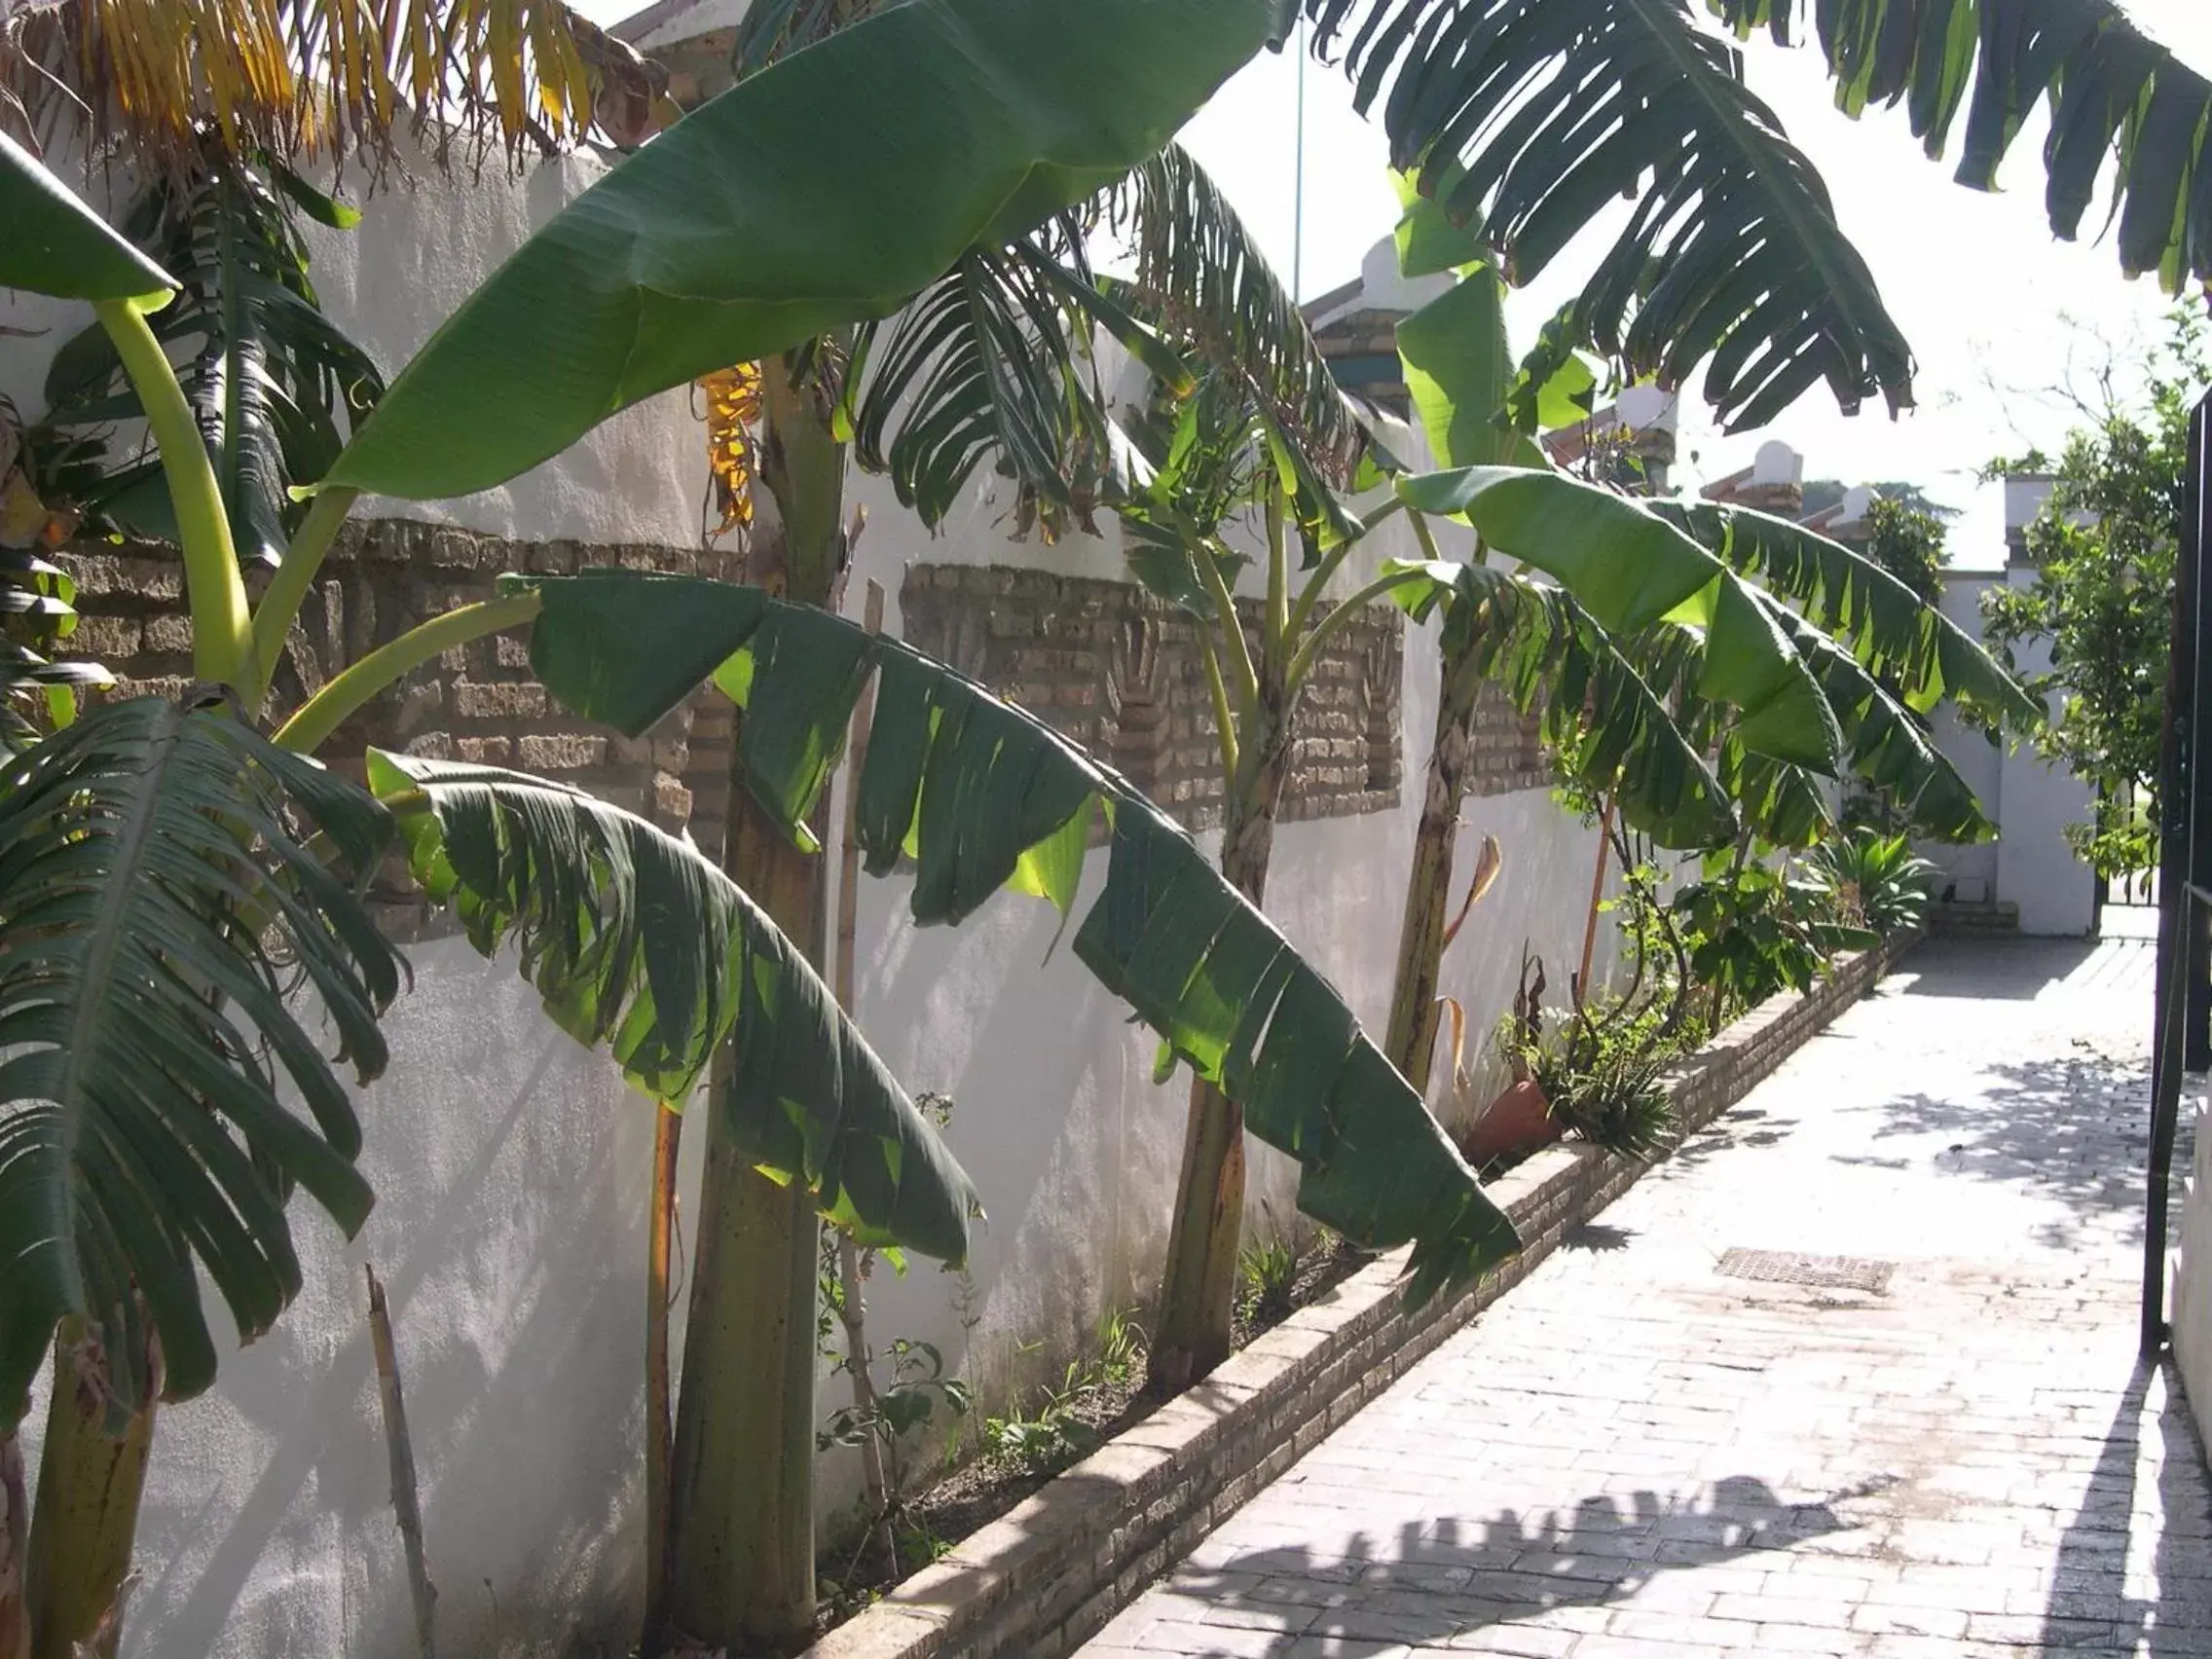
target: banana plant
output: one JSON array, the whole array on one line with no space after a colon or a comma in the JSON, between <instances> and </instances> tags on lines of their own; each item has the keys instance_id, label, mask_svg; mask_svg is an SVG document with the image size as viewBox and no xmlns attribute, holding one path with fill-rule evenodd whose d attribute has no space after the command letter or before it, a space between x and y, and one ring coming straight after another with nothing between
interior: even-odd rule
<instances>
[{"instance_id":1,"label":"banana plant","mask_svg":"<svg viewBox=\"0 0 2212 1659\"><path fill-rule=\"evenodd\" d=\"M1160 1024L1175 1051L1253 1101L1255 1114L1309 1163L1309 1201L1355 1235L1380 1242L1419 1238L1418 1291L1462 1278L1512 1246L1512 1233L1430 1124L1417 1099L1382 1061L1323 982L1302 966L1240 899L1208 871L1173 830L1075 757L1061 754L1057 770L1041 775L1047 793L1028 818L1049 845L1013 848L1020 870L1051 867L1054 884L1066 881L1070 835L1065 823L1034 817L1059 800L1072 813L1091 794L1117 821L1113 903L1085 927L1081 954ZM699 861L678 858L642 827L535 780L447 774L385 757L371 770L408 826L413 866L429 891L458 904L480 945L519 934L525 970L537 978L553 1012L579 1034L611 1044L641 1086L656 1093L686 1086L715 1049L715 1039L747 1014L706 995L715 946L743 937L747 962L765 949L778 970L772 1007L809 1003L816 986L790 946L776 952L760 941L778 937L748 922L733 886L706 882ZM535 456L504 444L496 429L471 425L424 392L478 348L493 307L480 295L393 384L391 394L362 426L285 549L284 561L259 608L247 607L230 522L207 452L148 318L172 286L166 276L92 221L18 150L0 151L10 205L34 234L28 244L14 244L0 272L10 282L90 299L143 407L165 464L187 574L199 673L240 712L260 716L276 652L350 499L362 483L396 484L418 463L435 475L401 492L428 495L450 474L452 452L473 441L495 454L476 463L506 476ZM730 1167L764 1188L754 1170L766 1168L788 1178L782 1190L869 1235L950 1252L955 1231L963 1239L968 1194L948 1161L916 1156L909 1148L935 1145L925 1134L901 1141L909 1152L875 1156L874 1180L864 1179L866 1157L845 1158L844 1139L860 1135L835 1101L812 1103L811 1125L793 1144L790 1066L763 1068L747 1060L718 1075L710 1133L722 1141ZM717 144L740 147L776 123L738 119L720 128L703 119L670 134L552 226L491 285L507 293L519 278L525 291L538 246L596 249L600 269L616 260L643 293L658 275L631 243L595 241L589 225L642 218L671 238L680 226L650 211L656 201L679 200L715 157ZM1006 158L994 165L1039 213L1053 209L1053 192L1088 190L1099 174L1121 170L1158 145L1161 128L1145 124L1121 95L1108 130L1072 145L1057 122L989 121L946 147L937 160L952 176L966 181L981 151ZM272 754L303 753L406 670L470 638L534 622L544 604L541 594L515 591L441 617L357 663L278 726ZM818 679L778 677L755 658L746 722L747 784L768 823L801 840L809 777L816 791L825 775L811 760L788 775L771 767L775 739L795 718L782 698L801 694L830 696L830 725L841 730L846 709ZM884 18L876 27L899 38L869 40L863 31L748 84L738 100L777 102L804 65L837 78L839 55L868 62L897 61L906 77L935 61L953 79L997 73L974 61L975 43L995 33L975 25L905 36L912 17ZM723 325L747 313L742 303L694 316L713 325L704 344L662 331L636 356L647 375L681 379L727 356ZM894 826L883 848L974 839L962 817L934 828L959 794L908 792L909 823ZM687 1603L680 1593L672 1609L686 1631L719 1624L742 1635L753 1609L726 1593L727 1572ZM41 1604L39 1639L70 1642L92 1636L109 1608L94 1589L79 1588L73 1605ZM924 239L1007 235L1003 195L918 228ZM566 407L567 437L580 433L626 396L643 395L650 378ZM714 1517L701 1512L710 1500L732 1506L726 1478L692 1482L695 1508L682 1517L684 1532L711 1538ZM1200 94L1206 70L1185 58L1185 75L1160 95L1158 123L1168 123ZM699 928L695 938L663 943L656 928L674 894L691 903ZM582 682L546 671L580 708L615 683L604 659ZM1299 1011L1297 1052L1258 1040L1279 1006ZM1198 940L1160 931L1155 919L1209 911L1220 924ZM844 226L812 217L823 234L817 265L855 251ZM111 1560L128 1560L129 1519L120 1503L105 1517ZM594 315L614 316L613 335L633 344L639 313L619 298ZM849 298L820 303L807 320L839 313L863 321L877 302ZM910 654L901 659L909 686L951 677ZM796 1041L802 1058L852 1050L858 1039ZM953 914L964 913L997 882L958 885ZM1174 20L1158 5L1119 9L1164 31ZM41 1484L82 1491L62 1461L48 1462ZM740 986L760 984L761 974L748 967L726 970L722 980ZM741 641L730 637L698 672L711 672L738 649ZM1161 951L1198 951L1161 978ZM655 601L696 610L697 596L662 592ZM939 1200L926 1204L896 1178L885 1192L884 1167ZM755 325L773 327L776 302L753 307ZM1209 955L1203 947L1213 939L1237 942L1236 954ZM779 1129L788 1144L767 1148L748 1136ZM1236 60L1226 45L1214 58L1215 79ZM703 1322L694 1320L694 1349L712 1352ZM579 902L592 921L578 939L573 919ZM1142 55L1145 39L1132 23L1127 50ZM990 712L977 712L969 722L978 732L993 723ZM578 330L578 355L590 358L594 341ZM434 443L420 425L437 423L446 436ZM1086 145L1107 144L1106 156L1088 162ZM819 758L824 747L818 733L802 754ZM86 1390L61 1388L55 1398L74 1403ZM602 976L619 971L622 995ZM1126 94L1128 76L1104 90ZM1098 8L1083 8L1081 20L1094 23ZM768 165L761 175L774 180L786 172ZM1136 147L1111 161L1115 144ZM135 1503L135 1479L121 1495ZM55 1434L55 1447L83 1442ZM879 738L875 754L897 754ZM1222 10L1201 8L1218 25ZM784 988L795 978L807 995Z\"/></svg>"},{"instance_id":2,"label":"banana plant","mask_svg":"<svg viewBox=\"0 0 2212 1659\"><path fill-rule=\"evenodd\" d=\"M365 1219L371 1195L356 1171L360 1129L332 1067L287 1008L288 958L306 972L362 1083L387 1059L376 1019L397 989L398 964L345 872L365 878L397 832L427 894L457 909L480 949L517 940L522 967L565 1029L610 1051L641 1091L682 1103L728 1037L778 1104L773 1124L732 1129L751 1159L854 1233L959 1261L977 1199L964 1174L799 955L724 874L645 822L538 780L371 756L380 800L243 722L233 688L209 684L184 705L143 698L103 708L37 745L0 775L0 862L10 873L0 935L0 1022L12 1032L0 1127L0 1199L8 1271L0 1276L0 1468L14 1474L0 1580L22 1593L0 1601L0 1652L70 1655L81 1641L111 1651L157 1398L184 1399L207 1387L215 1366L193 1262L207 1272L245 1340L267 1329L300 1282L283 1201L296 1183L349 1233ZM191 585L219 571L229 533L209 458L145 319L166 298L168 278L0 139L0 200L29 237L0 257L0 282L92 301L160 424ZM36 1506L25 1509L15 1439L34 1370L60 1328ZM276 1094L281 1075L307 1104L305 1119Z\"/></svg>"},{"instance_id":3,"label":"banana plant","mask_svg":"<svg viewBox=\"0 0 2212 1659\"><path fill-rule=\"evenodd\" d=\"M1850 767L1903 793L1932 831L1972 839L1991 832L1963 782L1915 721L1946 694L2020 729L2041 718L2031 699L1957 626L1865 558L1787 522L1733 508L1641 502L1552 471L1532 437L1539 427L1577 415L1560 397L1588 384L1554 339L1517 361L1505 335L1502 280L1487 244L1401 175L1400 267L1409 279L1449 276L1453 284L1398 325L1398 347L1413 403L1443 472L1396 480L1397 497L1415 512L1456 516L1476 532L1474 563L1416 569L1396 596L1419 617L1443 614L1445 673L1403 928L1385 1051L1418 1088L1428 1081L1458 811L1467 784L1471 715L1482 683L1500 683L1524 711L1542 707L1546 734L1565 775L1659 844L1693 850L1735 842L1748 827L1778 845L1806 845L1828 826L1819 780ZM1877 674L1905 689L1910 711L1888 695Z\"/></svg>"}]
</instances>

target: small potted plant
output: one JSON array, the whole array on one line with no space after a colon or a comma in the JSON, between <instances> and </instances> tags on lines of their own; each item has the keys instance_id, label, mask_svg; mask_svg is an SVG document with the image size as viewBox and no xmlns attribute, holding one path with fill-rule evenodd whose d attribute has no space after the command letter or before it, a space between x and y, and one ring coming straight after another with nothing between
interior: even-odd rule
<instances>
[{"instance_id":1,"label":"small potted plant","mask_svg":"<svg viewBox=\"0 0 2212 1659\"><path fill-rule=\"evenodd\" d=\"M1511 1082L1466 1128L1462 1149L1470 1164L1479 1168L1497 1160L1531 1151L1559 1140L1564 1132L1531 1067L1541 1049L1543 1020L1541 998L1546 984L1542 959L1530 955L1525 944L1520 985L1511 1011L1499 1029L1496 1048L1508 1066Z\"/></svg>"}]
</instances>

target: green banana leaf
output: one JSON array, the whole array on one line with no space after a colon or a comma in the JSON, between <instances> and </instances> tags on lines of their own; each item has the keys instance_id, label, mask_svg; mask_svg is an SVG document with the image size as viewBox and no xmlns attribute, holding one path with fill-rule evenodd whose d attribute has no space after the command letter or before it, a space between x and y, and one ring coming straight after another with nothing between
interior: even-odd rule
<instances>
[{"instance_id":1,"label":"green banana leaf","mask_svg":"<svg viewBox=\"0 0 2212 1659\"><path fill-rule=\"evenodd\" d=\"M1835 827L1834 815L1818 780L1804 769L1749 752L1732 731L1722 736L1717 755L1717 771L1746 821L1763 842L1778 848L1808 849L1829 837Z\"/></svg>"},{"instance_id":2,"label":"green banana leaf","mask_svg":"<svg viewBox=\"0 0 2212 1659\"><path fill-rule=\"evenodd\" d=\"M398 816L414 876L434 902L454 908L478 951L491 958L509 938L519 942L521 967L555 1022L587 1047L608 1050L641 1091L682 1109L722 1043L734 1034L736 1141L774 1180L803 1182L823 1213L864 1243L909 1247L957 1266L967 1259L969 1218L981 1210L972 1182L801 955L733 881L686 842L571 787L509 771L371 752L369 782Z\"/></svg>"},{"instance_id":3,"label":"green banana leaf","mask_svg":"<svg viewBox=\"0 0 2212 1659\"><path fill-rule=\"evenodd\" d=\"M620 409L716 368L777 354L841 325L891 315L974 248L1000 249L1054 213L1082 203L1152 154L1267 37L1274 0L907 0L749 77L645 146L540 229L453 315L394 382L325 482L422 499L490 488L553 456Z\"/></svg>"},{"instance_id":4,"label":"green banana leaf","mask_svg":"<svg viewBox=\"0 0 2212 1659\"><path fill-rule=\"evenodd\" d=\"M1438 0L1300 0L1315 56L1342 59L1362 113L1380 108L1394 168L1419 168L1421 187L1460 225L1478 224L1506 280L1530 282L1585 231L1604 221L1610 238L1573 311L1585 343L1625 363L1631 375L1679 387L1706 363L1704 392L1729 429L1756 428L1824 379L1847 411L1878 393L1895 406L1911 402L1911 353L1863 260L1843 233L1825 183L1771 111L1740 80L1730 43L1696 25L1687 0L1539 0L1456 7Z\"/></svg>"},{"instance_id":5,"label":"green banana leaf","mask_svg":"<svg viewBox=\"0 0 2212 1659\"><path fill-rule=\"evenodd\" d=\"M1748 589L1805 663L1840 722L1850 773L1889 792L1914 814L1915 827L1927 834L1963 842L1986 838L1990 830L1971 791L1929 736L1921 719L1896 698L1844 645L1757 587ZM1666 621L1622 644L1695 746L1718 756L1717 771L1751 828L1774 845L1806 846L1828 830L1833 816L1815 777L1800 767L1745 749L1729 710L1704 696L1706 642L1698 630Z\"/></svg>"},{"instance_id":6,"label":"green banana leaf","mask_svg":"<svg viewBox=\"0 0 2212 1659\"><path fill-rule=\"evenodd\" d=\"M542 606L530 642L534 668L555 697L584 716L641 734L711 679L747 710L741 736L745 773L757 799L796 838L837 757L851 710L869 675L880 676L875 725L855 796L865 866L878 876L913 860L912 912L919 923L959 922L1008 885L1072 912L1092 830L1102 815L1110 843L1103 890L1076 933L1076 955L1198 1072L1245 1108L1247 1128L1301 1161L1300 1208L1370 1248L1414 1241L1414 1295L1464 1280L1516 1248L1515 1234L1411 1088L1362 1032L1343 999L1221 875L1172 821L1042 722L922 654L820 610L783 604L755 589L691 578L608 571L565 578L508 578L511 590L536 593Z\"/></svg>"},{"instance_id":7,"label":"green banana leaf","mask_svg":"<svg viewBox=\"0 0 2212 1659\"><path fill-rule=\"evenodd\" d=\"M1733 841L1740 828L1728 794L1701 753L1619 645L1564 590L1488 566L1451 562L1386 562L1382 573L1405 576L1391 597L1419 622L1444 612L1443 647L1448 674L1462 662L1501 687L1523 713L1540 712L1545 736L1566 774L1616 799L1626 823L1667 847L1693 851Z\"/></svg>"},{"instance_id":8,"label":"green banana leaf","mask_svg":"<svg viewBox=\"0 0 2212 1659\"><path fill-rule=\"evenodd\" d=\"M0 220L8 229L0 240L0 286L62 298L92 301L155 300L175 290L176 281L104 222L7 134L0 131Z\"/></svg>"},{"instance_id":9,"label":"green banana leaf","mask_svg":"<svg viewBox=\"0 0 2212 1659\"><path fill-rule=\"evenodd\" d=\"M131 218L180 281L181 293L153 319L154 334L168 350L207 443L240 557L274 567L307 507L289 495L293 480L319 478L335 461L348 431L384 391L384 381L373 360L324 314L310 274L307 250L278 188L252 168L218 157L197 182L159 180ZM112 339L96 322L60 347L47 376L48 424L76 431L83 455L103 456L118 421L137 422L144 412ZM174 541L178 532L158 458L124 455L82 498L83 505L132 535Z\"/></svg>"},{"instance_id":10,"label":"green banana leaf","mask_svg":"<svg viewBox=\"0 0 2212 1659\"><path fill-rule=\"evenodd\" d=\"M1902 686L1908 707L1925 714L1948 696L2025 735L2046 722L2046 709L1971 636L1865 555L1785 520L1745 508L1667 501L1651 503L1651 509L1740 572L1793 602L1821 630L1848 645L1865 667Z\"/></svg>"},{"instance_id":11,"label":"green banana leaf","mask_svg":"<svg viewBox=\"0 0 2212 1659\"><path fill-rule=\"evenodd\" d=\"M1557 579L1600 625L1617 636L1634 635L1664 619L1698 626L1707 638L1700 690L1708 697L1739 708L1742 741L1759 753L1828 775L1839 768L1842 741L1836 719L1803 662L1738 575L1683 532L1636 501L1559 474L1507 467L1470 467L1397 480L1397 495L1417 511L1465 517L1490 549L1520 560Z\"/></svg>"},{"instance_id":12,"label":"green banana leaf","mask_svg":"<svg viewBox=\"0 0 2212 1659\"><path fill-rule=\"evenodd\" d=\"M1964 843L1993 840L1998 832L1982 812L1972 791L1908 708L1900 705L1866 668L1837 642L1770 599L1769 609L1813 672L1842 722L1855 774L1891 794L1908 814L1915 827L1947 842Z\"/></svg>"},{"instance_id":13,"label":"green banana leaf","mask_svg":"<svg viewBox=\"0 0 2212 1659\"><path fill-rule=\"evenodd\" d=\"M1416 195L1410 174L1395 174L1404 207L1397 234L1401 273L1409 279L1454 270L1456 285L1399 322L1394 334L1414 408L1438 466L1513 465L1548 470L1551 461L1531 433L1571 423L1588 417L1597 377L1571 347L1515 361L1506 328L1504 284L1475 232L1453 225L1436 203Z\"/></svg>"},{"instance_id":14,"label":"green banana leaf","mask_svg":"<svg viewBox=\"0 0 2212 1659\"><path fill-rule=\"evenodd\" d=\"M362 1137L352 1105L324 1051L329 1043L365 1084L388 1058L377 1019L398 990L400 963L354 890L302 842L303 825L355 875L373 873L392 836L389 815L361 789L273 746L223 711L141 698L104 706L0 767L0 1433L16 1429L59 1318L76 1314L97 1329L108 1387L123 1413L152 1397L188 1398L211 1382L216 1362L193 1260L203 1264L245 1341L267 1330L302 1283L284 1201L296 1182L350 1235L361 1226L373 1200L354 1164ZM330 1021L329 1033L310 1032L292 1010L302 975Z\"/></svg>"},{"instance_id":15,"label":"green banana leaf","mask_svg":"<svg viewBox=\"0 0 2212 1659\"><path fill-rule=\"evenodd\" d=\"M1745 34L1762 26L1786 44L1802 15L1827 59L1839 108L1856 117L1870 104L1903 105L1931 159L1942 157L1961 110L1967 113L1956 178L1972 189L1994 190L1999 166L2040 103L2048 107L2051 125L2044 146L2047 216L2056 236L2073 241L2106 176L2110 176L2120 260L2127 276L2157 271L2168 290L2179 294L2188 276L2212 277L2212 198L2204 189L2212 82L2142 33L2113 0L2038 0L1975 5L1964 0L1822 0L1818 7L1793 0L1707 0L1711 11Z\"/></svg>"}]
</instances>

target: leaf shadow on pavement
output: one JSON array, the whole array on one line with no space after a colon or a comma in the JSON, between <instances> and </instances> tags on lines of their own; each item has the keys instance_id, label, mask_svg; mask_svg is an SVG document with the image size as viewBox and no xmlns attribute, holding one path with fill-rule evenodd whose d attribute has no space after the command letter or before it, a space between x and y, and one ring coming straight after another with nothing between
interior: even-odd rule
<instances>
[{"instance_id":1,"label":"leaf shadow on pavement","mask_svg":"<svg viewBox=\"0 0 2212 1659\"><path fill-rule=\"evenodd\" d=\"M1564 1653L1577 1635L1603 1628L1613 1604L1638 1596L1677 1570L1742 1562L1755 1568L1762 1554L1789 1550L1856 1528L1836 1507L1878 1491L1880 1482L1836 1493L1821 1502L1790 1502L1757 1477L1737 1474L1713 1482L1703 1504L1645 1490L1621 1497L1592 1493L1566 1510L1502 1507L1486 1518L1448 1516L1402 1525L1392 1535L1354 1530L1329 1537L1327 1511L1314 1512L1315 1543L1243 1548L1218 1540L1203 1547L1163 1584L1158 1621L1176 1627L1124 1639L1109 1631L1105 1652L1124 1651L1111 1643L1129 1639L1143 1651L1219 1659L1395 1659L1409 1647L1445 1646L1536 1656Z\"/></svg>"},{"instance_id":2,"label":"leaf shadow on pavement","mask_svg":"<svg viewBox=\"0 0 2212 1659\"><path fill-rule=\"evenodd\" d=\"M2062 1058L1986 1062L1972 1097L1954 1100L1918 1092L1884 1101L1868 1153L1837 1160L1902 1168L1925 1161L1937 1172L1972 1180L2019 1186L2063 1202L2072 1219L2044 1222L2030 1230L2036 1243L2068 1250L2089 1242L2139 1244L2142 1238L2149 1119L2149 1083L2146 1065L2085 1050ZM2191 1166L2191 1124L2184 1122L2174 1161L2177 1178ZM1913 1137L1936 1149L1889 1161L1882 1155Z\"/></svg>"}]
</instances>

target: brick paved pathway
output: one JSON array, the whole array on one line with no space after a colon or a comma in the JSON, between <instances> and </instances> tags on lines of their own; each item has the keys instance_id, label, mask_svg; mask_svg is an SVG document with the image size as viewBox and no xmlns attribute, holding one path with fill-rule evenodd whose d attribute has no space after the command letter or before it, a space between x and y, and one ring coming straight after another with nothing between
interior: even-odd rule
<instances>
[{"instance_id":1,"label":"brick paved pathway","mask_svg":"<svg viewBox=\"0 0 2212 1659\"><path fill-rule=\"evenodd\" d=\"M1407 1659L1473 1651L1553 1659L1685 1659L1690 1654L2018 1655L2043 1651L2212 1655L2212 1505L2194 1435L2169 1377L2135 1365L2150 942L1925 945L1894 977L1506 1298L1233 1518L1082 1652L1089 1659L1188 1655ZM1895 1263L1886 1292L1751 1281L1715 1272L1731 1247Z\"/></svg>"}]
</instances>

